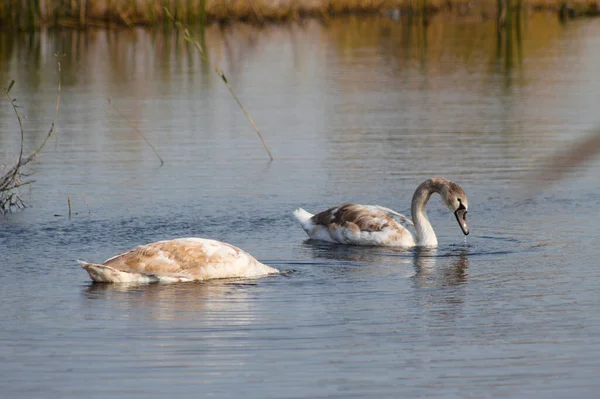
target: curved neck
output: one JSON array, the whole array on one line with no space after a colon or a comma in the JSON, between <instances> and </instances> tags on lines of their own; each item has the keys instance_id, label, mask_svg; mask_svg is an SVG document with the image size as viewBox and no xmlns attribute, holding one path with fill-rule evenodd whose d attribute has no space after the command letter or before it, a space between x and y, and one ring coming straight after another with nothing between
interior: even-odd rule
<instances>
[{"instance_id":1,"label":"curved neck","mask_svg":"<svg viewBox=\"0 0 600 399\"><path fill-rule=\"evenodd\" d=\"M439 193L441 188L441 183L433 179L429 179L421 184L416 190L413 196L411 206L411 213L416 232L416 245L426 247L437 247L437 238L431 224L428 219L425 207L428 201L433 193Z\"/></svg>"}]
</instances>

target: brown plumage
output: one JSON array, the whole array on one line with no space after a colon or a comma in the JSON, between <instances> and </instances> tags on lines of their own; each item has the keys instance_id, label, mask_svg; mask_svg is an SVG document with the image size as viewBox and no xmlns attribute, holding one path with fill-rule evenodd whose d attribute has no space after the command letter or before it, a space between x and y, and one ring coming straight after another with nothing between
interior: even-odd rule
<instances>
[{"instance_id":1,"label":"brown plumage","mask_svg":"<svg viewBox=\"0 0 600 399\"><path fill-rule=\"evenodd\" d=\"M107 260L102 264L94 264L81 262L82 266L96 282L154 282L161 281L166 282L204 280L219 278L246 277L257 277L279 272L277 270L261 263L247 253L232 245L214 240L193 237L154 242L134 248Z\"/></svg>"},{"instance_id":2,"label":"brown plumage","mask_svg":"<svg viewBox=\"0 0 600 399\"><path fill-rule=\"evenodd\" d=\"M313 216L313 223L322 225L328 228L332 229L343 226L350 228L357 231L378 232L388 228L396 228L398 224L389 214L382 211L381 208L371 207L367 207L356 204L346 203L337 207L332 207Z\"/></svg>"},{"instance_id":3,"label":"brown plumage","mask_svg":"<svg viewBox=\"0 0 600 399\"><path fill-rule=\"evenodd\" d=\"M408 247L418 246L431 247L437 247L437 239L425 211L425 206L432 194L437 193L441 196L449 210L454 213L460 227L465 235L469 234L466 219L468 204L464 191L456 184L446 179L434 177L425 181L417 187L413 196L411 207L412 220L390 209L374 205L363 205L347 203L326 210L313 215L300 208L294 211L295 216L309 237L320 240L345 244L360 245L374 245ZM408 229L414 227L415 235Z\"/></svg>"}]
</instances>

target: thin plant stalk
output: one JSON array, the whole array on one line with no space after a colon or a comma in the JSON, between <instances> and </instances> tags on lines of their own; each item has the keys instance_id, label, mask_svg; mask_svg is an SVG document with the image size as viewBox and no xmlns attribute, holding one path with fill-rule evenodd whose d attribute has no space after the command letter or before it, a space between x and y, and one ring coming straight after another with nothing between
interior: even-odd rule
<instances>
[{"instance_id":1,"label":"thin plant stalk","mask_svg":"<svg viewBox=\"0 0 600 399\"><path fill-rule=\"evenodd\" d=\"M260 131L230 85L224 73L218 65L211 66L215 73L219 76L226 86L235 100L254 129L262 143L271 161L275 160L274 159ZM191 35L188 29L183 26L180 22L175 19L168 9L165 8L166 15L173 20L177 29L182 31L184 36L184 40L193 45L194 45L199 52L203 60L210 64L208 56L201 45L198 40L194 39Z\"/></svg>"},{"instance_id":2,"label":"thin plant stalk","mask_svg":"<svg viewBox=\"0 0 600 399\"><path fill-rule=\"evenodd\" d=\"M264 19L257 8L253 1L254 0L248 0L248 2L253 11L258 22L262 25L264 25L265 22Z\"/></svg>"},{"instance_id":3,"label":"thin plant stalk","mask_svg":"<svg viewBox=\"0 0 600 399\"><path fill-rule=\"evenodd\" d=\"M22 122L22 117L18 110L18 106L15 99L9 94L14 84L14 79L4 91L5 95L11 104L17 118L19 125L21 137L19 156L17 161L4 175L0 176L0 213L6 213L11 211L12 207L25 208L26 204L15 191L25 185L33 183L33 181L21 182L21 176L29 176L23 173L22 168L30 162L35 159L53 135L55 131L56 121L60 104L61 92L61 70L60 57L56 54L57 60L58 80L56 105L52 124L42 144L36 149L28 155L24 157L24 130Z\"/></svg>"},{"instance_id":4,"label":"thin plant stalk","mask_svg":"<svg viewBox=\"0 0 600 399\"><path fill-rule=\"evenodd\" d=\"M71 219L72 213L71 201L71 197L69 194L67 198L68 206L68 218Z\"/></svg>"},{"instance_id":5,"label":"thin plant stalk","mask_svg":"<svg viewBox=\"0 0 600 399\"><path fill-rule=\"evenodd\" d=\"M88 203L85 193L82 193L82 194L84 201L85 204L88 211L88 215L91 215L91 210Z\"/></svg>"},{"instance_id":6,"label":"thin plant stalk","mask_svg":"<svg viewBox=\"0 0 600 399\"><path fill-rule=\"evenodd\" d=\"M11 95L10 96L10 91L14 85L15 81L13 79L5 91L6 96L10 102L18 121L20 132L21 141L20 144L20 150L18 159L16 165L13 167L11 179L15 178L19 170L18 166L22 164L23 155L24 147L24 130L21 116L18 111L18 106L16 103L16 99L13 99Z\"/></svg>"},{"instance_id":7,"label":"thin plant stalk","mask_svg":"<svg viewBox=\"0 0 600 399\"><path fill-rule=\"evenodd\" d=\"M79 22L81 26L85 26L86 24L86 0L80 0L80 7Z\"/></svg>"},{"instance_id":8,"label":"thin plant stalk","mask_svg":"<svg viewBox=\"0 0 600 399\"><path fill-rule=\"evenodd\" d=\"M134 125L125 114L124 114L112 103L111 99L108 99L108 102L111 106L121 117L127 121L127 122L139 135L150 147L158 158L160 162L160 166L164 166L164 161L163 159L156 149L152 144L144 135L137 126Z\"/></svg>"}]
</instances>

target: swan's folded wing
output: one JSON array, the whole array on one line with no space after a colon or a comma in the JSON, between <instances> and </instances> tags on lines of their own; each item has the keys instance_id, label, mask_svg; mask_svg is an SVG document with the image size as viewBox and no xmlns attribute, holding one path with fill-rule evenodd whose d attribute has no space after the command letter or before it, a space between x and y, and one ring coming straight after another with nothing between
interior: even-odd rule
<instances>
[{"instance_id":1,"label":"swan's folded wing","mask_svg":"<svg viewBox=\"0 0 600 399\"><path fill-rule=\"evenodd\" d=\"M314 215L312 219L313 223L321 225L330 228L351 223L357 226L362 231L380 231L384 229L395 222L405 228L413 225L412 221L403 215L385 207L374 205L365 205L346 203Z\"/></svg>"},{"instance_id":2,"label":"swan's folded wing","mask_svg":"<svg viewBox=\"0 0 600 399\"><path fill-rule=\"evenodd\" d=\"M397 212L385 207L379 206L375 206L376 208L390 217L400 224L405 228L411 227L415 227L411 219Z\"/></svg>"},{"instance_id":3,"label":"swan's folded wing","mask_svg":"<svg viewBox=\"0 0 600 399\"><path fill-rule=\"evenodd\" d=\"M371 205L363 205L353 204L340 207L336 214L336 218L339 222L339 228L334 230L330 230L330 234L341 236L339 241L358 245L392 245L407 246L413 241L411 233L408 231L407 226L412 224L409 219L398 213L387 208Z\"/></svg>"},{"instance_id":4,"label":"swan's folded wing","mask_svg":"<svg viewBox=\"0 0 600 399\"><path fill-rule=\"evenodd\" d=\"M409 247L414 245L414 239L407 227L412 225L412 221L400 214L387 208L373 205L349 204L347 203L324 211L313 216L311 220L314 227L308 234L313 238L333 242L358 245L388 245Z\"/></svg>"}]
</instances>

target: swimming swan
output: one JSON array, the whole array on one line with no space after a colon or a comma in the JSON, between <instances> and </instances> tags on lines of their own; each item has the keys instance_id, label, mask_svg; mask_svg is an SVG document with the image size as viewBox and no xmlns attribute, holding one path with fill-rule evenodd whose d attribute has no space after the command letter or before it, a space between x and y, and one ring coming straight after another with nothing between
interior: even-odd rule
<instances>
[{"instance_id":1,"label":"swimming swan","mask_svg":"<svg viewBox=\"0 0 600 399\"><path fill-rule=\"evenodd\" d=\"M79 261L81 265L89 274L93 281L107 283L144 283L167 282L200 281L211 279L243 277L252 278L278 273L278 270L260 263L253 257L235 246L215 240L191 237L155 242L140 246L115 256L107 260L102 264L95 264Z\"/></svg>"},{"instance_id":2,"label":"swimming swan","mask_svg":"<svg viewBox=\"0 0 600 399\"><path fill-rule=\"evenodd\" d=\"M438 243L435 233L427 217L425 206L433 193L439 193L450 211L454 214L465 236L469 234L466 218L468 206L467 198L463 190L457 184L445 179L435 177L427 180L418 186L413 196L411 206L412 220L390 209L375 205L343 204L313 215L301 208L295 210L294 215L310 238L330 242L354 245L363 245L409 247L437 247ZM417 233L410 232L409 227L414 229Z\"/></svg>"}]
</instances>

